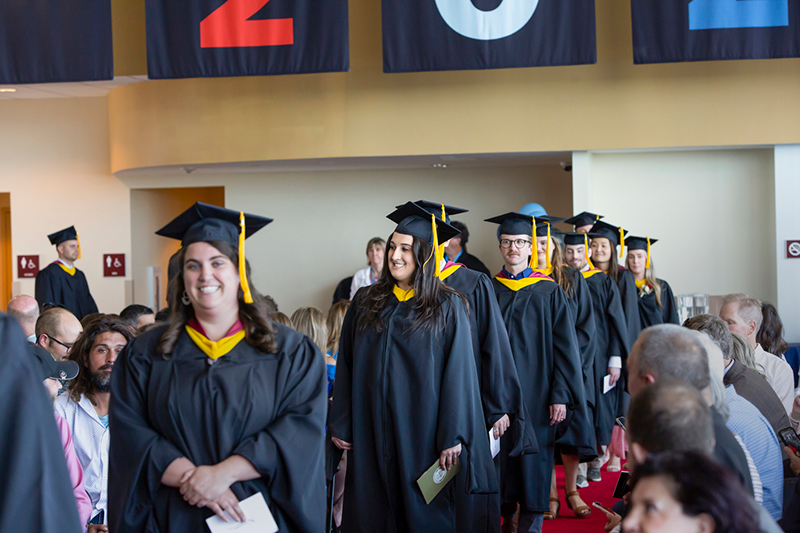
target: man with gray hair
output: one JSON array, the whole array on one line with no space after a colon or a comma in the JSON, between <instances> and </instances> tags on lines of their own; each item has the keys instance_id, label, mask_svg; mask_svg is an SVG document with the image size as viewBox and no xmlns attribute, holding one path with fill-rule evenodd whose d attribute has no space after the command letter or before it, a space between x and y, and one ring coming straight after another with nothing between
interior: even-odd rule
<instances>
[{"instance_id":1,"label":"man with gray hair","mask_svg":"<svg viewBox=\"0 0 800 533\"><path fill-rule=\"evenodd\" d=\"M687 319L684 323L685 328L706 333L721 349L725 365L723 381L725 385L733 385L735 392L755 406L768 421L776 435L783 429L791 427L791 422L780 400L775 392L765 379L755 371L736 361L731 358L733 339L730 331L725 322L720 318L712 315L704 314Z\"/></svg>"},{"instance_id":2,"label":"man with gray hair","mask_svg":"<svg viewBox=\"0 0 800 533\"><path fill-rule=\"evenodd\" d=\"M719 317L725 322L732 333L737 333L746 338L755 351L755 362L763 367L767 380L778 396L787 414L791 414L794 397L794 378L791 366L780 357L764 351L755 338L763 322L762 305L761 301L740 293L726 295L723 299Z\"/></svg>"},{"instance_id":3,"label":"man with gray hair","mask_svg":"<svg viewBox=\"0 0 800 533\"><path fill-rule=\"evenodd\" d=\"M36 344L36 340L35 327L37 319L39 316L39 306L37 301L33 297L26 295L19 295L12 298L7 305L7 313L20 324L30 344Z\"/></svg>"}]
</instances>

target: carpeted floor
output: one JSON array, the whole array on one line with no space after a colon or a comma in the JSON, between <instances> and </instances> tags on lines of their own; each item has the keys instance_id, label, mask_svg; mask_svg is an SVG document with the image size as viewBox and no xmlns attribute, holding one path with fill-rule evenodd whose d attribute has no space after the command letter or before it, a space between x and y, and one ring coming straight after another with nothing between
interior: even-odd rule
<instances>
[{"instance_id":1,"label":"carpeted floor","mask_svg":"<svg viewBox=\"0 0 800 533\"><path fill-rule=\"evenodd\" d=\"M590 482L589 487L579 490L582 498L587 505L591 507L592 511L591 515L581 519L575 518L574 513L567 508L564 490L564 476L563 467L557 466L557 483L559 495L561 502L560 516L555 520L544 522L543 533L603 533L607 520L604 513L592 506L592 502L598 502L610 508L617 500L612 495L619 477L619 472L607 472L604 467L602 471L602 480L598 482Z\"/></svg>"}]
</instances>

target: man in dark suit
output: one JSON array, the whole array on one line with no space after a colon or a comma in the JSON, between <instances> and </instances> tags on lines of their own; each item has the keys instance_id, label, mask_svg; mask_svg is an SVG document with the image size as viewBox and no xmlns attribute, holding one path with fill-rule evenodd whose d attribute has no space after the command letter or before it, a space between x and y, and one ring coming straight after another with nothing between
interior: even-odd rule
<instances>
[{"instance_id":1,"label":"man in dark suit","mask_svg":"<svg viewBox=\"0 0 800 533\"><path fill-rule=\"evenodd\" d=\"M489 270L479 258L467 252L467 244L469 237L469 232L467 226L461 222L452 220L451 225L461 232L458 236L451 238L445 250L445 259L452 262L461 264L471 270L481 272L491 277Z\"/></svg>"},{"instance_id":2,"label":"man in dark suit","mask_svg":"<svg viewBox=\"0 0 800 533\"><path fill-rule=\"evenodd\" d=\"M684 323L685 327L708 334L720 348L724 357L725 370L723 381L725 385L733 385L738 395L746 399L756 407L768 421L777 435L782 430L792 426L784 407L774 390L764 378L755 371L731 358L733 339L727 325L721 318L711 315L699 315L689 319Z\"/></svg>"}]
</instances>

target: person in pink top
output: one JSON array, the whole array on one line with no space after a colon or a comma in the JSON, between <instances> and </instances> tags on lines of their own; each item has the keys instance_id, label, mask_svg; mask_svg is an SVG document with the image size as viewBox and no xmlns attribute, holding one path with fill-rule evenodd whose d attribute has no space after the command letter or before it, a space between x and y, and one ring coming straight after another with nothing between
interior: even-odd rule
<instances>
[{"instance_id":1,"label":"person in pink top","mask_svg":"<svg viewBox=\"0 0 800 533\"><path fill-rule=\"evenodd\" d=\"M58 427L62 445L77 506L80 522L84 528L90 518L92 507L90 499L84 488L84 477L83 470L75 452L70 429L66 420L57 413L53 413ZM78 365L73 361L55 361L51 355L44 349L36 345L31 345L27 348L42 369L43 381L52 402L54 402L61 387L61 380L71 380L77 376L79 369Z\"/></svg>"}]
</instances>

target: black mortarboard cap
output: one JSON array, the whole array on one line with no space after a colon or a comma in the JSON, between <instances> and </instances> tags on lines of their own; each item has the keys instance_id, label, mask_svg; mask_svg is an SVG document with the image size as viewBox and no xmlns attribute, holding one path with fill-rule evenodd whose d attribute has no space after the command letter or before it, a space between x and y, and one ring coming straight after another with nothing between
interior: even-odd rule
<instances>
[{"instance_id":1,"label":"black mortarboard cap","mask_svg":"<svg viewBox=\"0 0 800 533\"><path fill-rule=\"evenodd\" d=\"M626 236L625 242L629 251L634 250L648 250L648 244L651 245L656 243L659 240L647 237L631 236Z\"/></svg>"},{"instance_id":2,"label":"black mortarboard cap","mask_svg":"<svg viewBox=\"0 0 800 533\"><path fill-rule=\"evenodd\" d=\"M397 224L395 232L407 235L412 235L424 240L430 244L433 244L433 231L431 214L435 217L437 233L438 245L458 235L460 231L441 219L441 215L437 216L428 210L414 202L409 202L397 208L393 213L386 216L391 220ZM441 210L441 203L438 208Z\"/></svg>"},{"instance_id":3,"label":"black mortarboard cap","mask_svg":"<svg viewBox=\"0 0 800 533\"><path fill-rule=\"evenodd\" d=\"M28 344L27 348L30 355L32 355L37 363L37 368L41 369L40 375L42 381L49 378L64 380L72 380L79 374L79 365L74 361L56 361L48 351L38 345Z\"/></svg>"},{"instance_id":4,"label":"black mortarboard cap","mask_svg":"<svg viewBox=\"0 0 800 533\"><path fill-rule=\"evenodd\" d=\"M199 242L224 241L238 247L239 243L241 212L199 202L197 202L165 226L156 232L157 235L180 240L183 247ZM272 219L256 215L244 214L246 239L273 221Z\"/></svg>"},{"instance_id":5,"label":"black mortarboard cap","mask_svg":"<svg viewBox=\"0 0 800 533\"><path fill-rule=\"evenodd\" d=\"M590 233L593 234L592 238L608 238L615 246L621 244L624 248L625 244L625 235L627 232L623 229L617 226L612 225L602 221L597 221L590 230Z\"/></svg>"},{"instance_id":6,"label":"black mortarboard cap","mask_svg":"<svg viewBox=\"0 0 800 533\"><path fill-rule=\"evenodd\" d=\"M66 241L78 239L77 231L75 230L74 226L70 226L69 228L63 229L47 236L51 244L57 246Z\"/></svg>"},{"instance_id":7,"label":"black mortarboard cap","mask_svg":"<svg viewBox=\"0 0 800 533\"><path fill-rule=\"evenodd\" d=\"M423 200L419 200L414 203L440 218L441 218L442 207L444 207L445 215L445 221L450 224L450 216L456 215L468 212L468 210L462 208L451 206L445 204ZM395 206L398 208L402 206Z\"/></svg>"},{"instance_id":8,"label":"black mortarboard cap","mask_svg":"<svg viewBox=\"0 0 800 533\"><path fill-rule=\"evenodd\" d=\"M590 233L586 234L582 233L569 232L564 234L564 241L566 245L582 245L586 244L588 240L597 236L596 234Z\"/></svg>"},{"instance_id":9,"label":"black mortarboard cap","mask_svg":"<svg viewBox=\"0 0 800 533\"><path fill-rule=\"evenodd\" d=\"M503 234L512 235L523 235L533 236L533 229L534 217L516 212L510 212L505 214L490 218L484 220L487 222L499 224L498 236ZM548 222L552 224L564 220L558 217L544 216L536 216L534 221L538 224L544 222ZM546 224L544 224L545 230L544 235L546 235Z\"/></svg>"},{"instance_id":10,"label":"black mortarboard cap","mask_svg":"<svg viewBox=\"0 0 800 533\"><path fill-rule=\"evenodd\" d=\"M592 225L600 219L604 218L603 216L588 212L585 211L563 221L577 227Z\"/></svg>"},{"instance_id":11,"label":"black mortarboard cap","mask_svg":"<svg viewBox=\"0 0 800 533\"><path fill-rule=\"evenodd\" d=\"M537 217L537 237L546 237L548 233L548 227L550 230L551 236L557 235L563 232L551 227L552 224L563 221L563 219L559 217L548 216L546 217ZM546 222L550 223L539 223L543 218L547 218Z\"/></svg>"}]
</instances>

